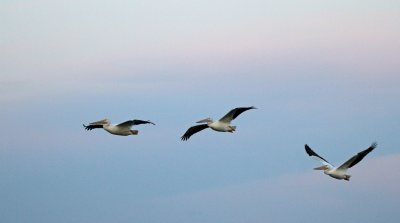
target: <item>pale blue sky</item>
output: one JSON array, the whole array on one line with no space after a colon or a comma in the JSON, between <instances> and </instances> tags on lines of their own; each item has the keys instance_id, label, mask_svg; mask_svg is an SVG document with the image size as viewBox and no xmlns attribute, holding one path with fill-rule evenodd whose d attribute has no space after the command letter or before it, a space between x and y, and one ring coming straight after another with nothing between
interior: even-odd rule
<instances>
[{"instance_id":1,"label":"pale blue sky","mask_svg":"<svg viewBox=\"0 0 400 223\"><path fill-rule=\"evenodd\" d=\"M222 222L236 223L249 222L399 222L400 159L399 144L400 120L400 89L400 1L224 1L176 1L62 1L4 1L0 3L0 114L2 125L0 129L0 216L3 222L169 222L173 223ZM350 182L339 181L312 170L318 163L308 157L304 150L305 142L334 164L338 164L370 145L375 140L379 147L349 171L353 176ZM217 119L234 107L255 105L258 109L243 114L233 122L239 127L233 135L206 130L195 135L188 142L180 142L180 136L196 121L210 116ZM138 126L140 133L137 137L116 137L101 130L85 132L81 124L106 118L116 123L135 118L155 121L156 126Z\"/></svg>"}]
</instances>

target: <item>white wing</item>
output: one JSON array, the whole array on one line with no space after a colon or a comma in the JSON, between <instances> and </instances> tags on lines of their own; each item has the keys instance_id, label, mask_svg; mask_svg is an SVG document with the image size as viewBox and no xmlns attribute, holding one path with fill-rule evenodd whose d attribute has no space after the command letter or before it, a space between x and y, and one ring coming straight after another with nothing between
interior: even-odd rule
<instances>
[{"instance_id":1,"label":"white wing","mask_svg":"<svg viewBox=\"0 0 400 223\"><path fill-rule=\"evenodd\" d=\"M306 143L305 147L305 151L306 149L307 154L316 160L320 161L323 165L327 166L329 169L333 169L335 167L326 160L313 151Z\"/></svg>"}]
</instances>

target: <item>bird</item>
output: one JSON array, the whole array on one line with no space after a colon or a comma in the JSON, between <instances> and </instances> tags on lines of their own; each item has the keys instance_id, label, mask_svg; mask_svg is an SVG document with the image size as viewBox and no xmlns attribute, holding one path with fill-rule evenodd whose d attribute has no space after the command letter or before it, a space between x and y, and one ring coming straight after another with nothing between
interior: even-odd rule
<instances>
[{"instance_id":1,"label":"bird","mask_svg":"<svg viewBox=\"0 0 400 223\"><path fill-rule=\"evenodd\" d=\"M137 130L133 130L130 128L134 125L147 124L151 124L155 125L154 123L148 120L149 121L137 120L129 120L124 122L117 125L115 125L111 124L110 120L106 119L90 123L88 124L90 125L84 125L83 123L83 127L88 131L98 128L103 128L103 129L111 134L116 135L123 136L136 135L140 132Z\"/></svg>"},{"instance_id":2,"label":"bird","mask_svg":"<svg viewBox=\"0 0 400 223\"><path fill-rule=\"evenodd\" d=\"M217 121L213 121L213 119L209 118L204 119L197 122L195 123L205 123L207 124L196 125L189 128L184 134L181 138L182 141L186 141L194 134L207 128L210 128L216 131L221 132L228 132L232 133L236 130L236 126L231 126L230 122L240 115L242 113L248 110L253 109L257 109L253 106L249 107L238 107L231 110L224 116L222 118Z\"/></svg>"},{"instance_id":3,"label":"bird","mask_svg":"<svg viewBox=\"0 0 400 223\"><path fill-rule=\"evenodd\" d=\"M338 167L336 167L331 164L326 160L313 151L306 143L305 145L305 149L308 155L315 159L320 161L321 163L322 161L323 166L317 167L313 169L315 170L323 170L325 174L326 174L336 179L349 181L351 176L351 175L346 174L347 170L352 167L356 165L358 163L368 154L377 147L377 143L375 142L374 142L366 149L360 152L355 155Z\"/></svg>"}]
</instances>

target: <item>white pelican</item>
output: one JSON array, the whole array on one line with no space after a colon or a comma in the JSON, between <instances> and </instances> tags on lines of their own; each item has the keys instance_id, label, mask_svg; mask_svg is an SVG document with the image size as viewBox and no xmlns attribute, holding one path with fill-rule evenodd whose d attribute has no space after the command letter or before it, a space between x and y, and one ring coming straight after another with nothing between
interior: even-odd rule
<instances>
[{"instance_id":1,"label":"white pelican","mask_svg":"<svg viewBox=\"0 0 400 223\"><path fill-rule=\"evenodd\" d=\"M245 111L256 108L252 106L250 107L240 107L233 109L230 111L224 116L219 120L214 122L211 118L207 118L199 121L195 123L207 123L190 127L184 134L181 138L181 140L185 141L187 140L194 134L209 127L214 130L220 132L229 132L233 133L236 129L236 126L231 126L230 123L233 120L238 116Z\"/></svg>"},{"instance_id":2,"label":"white pelican","mask_svg":"<svg viewBox=\"0 0 400 223\"><path fill-rule=\"evenodd\" d=\"M89 123L89 125L83 125L85 129L89 131L90 130L97 128L102 128L108 132L115 135L125 136L132 135L137 135L139 131L137 130L133 130L130 128L134 125L147 124L151 124L155 125L154 123L150 121L136 120L129 120L124 122L117 125L112 125L110 121L108 119L104 119L96 122Z\"/></svg>"},{"instance_id":3,"label":"white pelican","mask_svg":"<svg viewBox=\"0 0 400 223\"><path fill-rule=\"evenodd\" d=\"M326 174L334 178L342 180L343 179L349 181L351 176L346 174L347 170L355 165L359 162L369 153L377 147L377 143L372 143L370 147L367 149L358 153L345 162L340 166L339 167L335 167L332 165L327 161L312 150L306 143L305 148L305 149L308 155L319 161L323 163L325 165L318 167L314 168L314 170L323 170L325 174Z\"/></svg>"}]
</instances>

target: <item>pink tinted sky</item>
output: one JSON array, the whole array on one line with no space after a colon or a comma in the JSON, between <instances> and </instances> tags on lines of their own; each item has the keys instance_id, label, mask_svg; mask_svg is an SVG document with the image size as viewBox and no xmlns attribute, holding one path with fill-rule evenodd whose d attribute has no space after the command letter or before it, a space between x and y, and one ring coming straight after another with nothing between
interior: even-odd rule
<instances>
[{"instance_id":1,"label":"pink tinted sky","mask_svg":"<svg viewBox=\"0 0 400 223\"><path fill-rule=\"evenodd\" d=\"M161 1L157 3L123 1L119 4L98 3L99 7L91 7L92 1L74 2L70 3L62 1L56 5L50 1L7 2L2 9L3 18L2 22L6 32L1 43L1 59L4 72L0 81L4 83L14 83L18 81L34 82L38 80L62 86L64 81L75 81L93 83L94 79L123 76L136 77L151 75L156 80L166 74L162 70L167 69L168 76L179 78L183 76L200 75L204 78L212 74L203 67L212 67L223 70L239 66L261 66L261 71L274 64L310 67L320 64L342 68L351 72L356 79L376 76L380 78L391 77L397 73L397 61L400 49L400 30L397 25L400 20L398 5L392 2L358 1L349 3L345 1L333 2L305 1L300 3L295 1L235 1L228 4L224 1L208 2L191 1L183 3L179 1ZM268 78L277 74L262 72L261 77ZM185 67L185 74L175 74L180 68Z\"/></svg>"}]
</instances>

